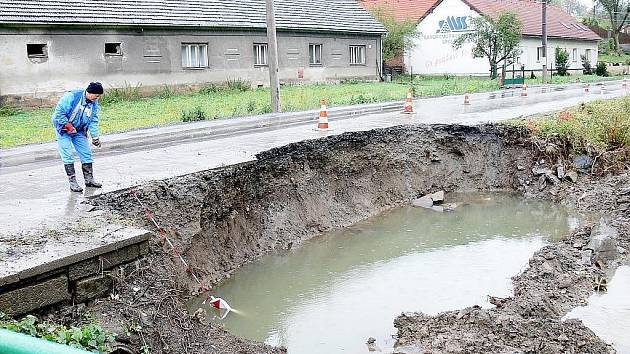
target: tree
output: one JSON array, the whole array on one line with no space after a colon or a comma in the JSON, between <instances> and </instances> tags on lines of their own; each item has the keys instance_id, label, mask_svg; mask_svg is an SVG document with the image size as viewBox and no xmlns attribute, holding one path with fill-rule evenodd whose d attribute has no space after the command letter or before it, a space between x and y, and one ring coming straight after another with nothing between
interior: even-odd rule
<instances>
[{"instance_id":1,"label":"tree","mask_svg":"<svg viewBox=\"0 0 630 354\"><path fill-rule=\"evenodd\" d=\"M586 15L588 11L587 6L583 4L580 0L553 0L553 2L569 14L574 17L582 17Z\"/></svg>"},{"instance_id":2,"label":"tree","mask_svg":"<svg viewBox=\"0 0 630 354\"><path fill-rule=\"evenodd\" d=\"M630 0L596 0L601 4L605 11L610 22L613 42L612 49L614 51L619 52L619 35L630 14Z\"/></svg>"},{"instance_id":3,"label":"tree","mask_svg":"<svg viewBox=\"0 0 630 354\"><path fill-rule=\"evenodd\" d=\"M489 62L491 70L491 78L496 80L497 74L497 65L504 61L509 65L508 61L513 61L521 52L518 47L521 39L521 24L515 14L508 12L503 12L495 19L491 17L485 16L474 17L471 21L473 32L466 33L458 37L453 43L453 47L457 49L461 48L465 42L471 42L474 44L473 53L473 57L477 58L486 57Z\"/></svg>"},{"instance_id":4,"label":"tree","mask_svg":"<svg viewBox=\"0 0 630 354\"><path fill-rule=\"evenodd\" d=\"M418 37L417 26L416 21L409 19L402 21L397 20L392 14L393 12L384 7L375 7L369 10L374 17L382 23L386 28L388 32L383 39L382 45L383 47L383 59L387 60L403 54L414 46L414 39Z\"/></svg>"},{"instance_id":5,"label":"tree","mask_svg":"<svg viewBox=\"0 0 630 354\"><path fill-rule=\"evenodd\" d=\"M568 64L569 56L568 52L564 49L560 48L556 48L555 51L555 60L557 71L559 76L564 76L568 75L568 69L569 65Z\"/></svg>"},{"instance_id":6,"label":"tree","mask_svg":"<svg viewBox=\"0 0 630 354\"><path fill-rule=\"evenodd\" d=\"M594 74L593 73L593 72L590 60L586 55L580 55L581 59L583 68L583 74L590 75Z\"/></svg>"}]
</instances>

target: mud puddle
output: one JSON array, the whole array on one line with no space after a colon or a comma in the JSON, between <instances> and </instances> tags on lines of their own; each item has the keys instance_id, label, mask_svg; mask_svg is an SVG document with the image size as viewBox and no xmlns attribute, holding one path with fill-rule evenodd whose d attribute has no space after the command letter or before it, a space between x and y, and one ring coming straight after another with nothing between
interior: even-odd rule
<instances>
[{"instance_id":1,"label":"mud puddle","mask_svg":"<svg viewBox=\"0 0 630 354\"><path fill-rule=\"evenodd\" d=\"M562 319L575 318L579 319L596 334L605 341L613 345L619 354L630 354L630 316L630 275L630 266L622 266L617 268L613 277L608 285L608 289L606 293L596 293L589 297L587 306L575 308Z\"/></svg>"},{"instance_id":2,"label":"mud puddle","mask_svg":"<svg viewBox=\"0 0 630 354\"><path fill-rule=\"evenodd\" d=\"M212 322L219 323L236 335L274 345L287 347L290 353L355 353L368 352L366 340L373 336L380 349L387 351L393 346L395 331L391 320L404 311L420 311L429 314L476 305L490 307L486 295L507 296L511 294L511 277L522 270L533 253L547 242L561 237L578 224L578 219L556 206L543 202L527 200L504 194L467 194L448 197L449 201L459 201L459 205L455 212L440 213L424 209L404 207L364 221L344 230L316 237L300 248L285 255L268 256L256 263L246 266L214 291L243 314L230 314L221 321L219 314L209 314ZM190 310L195 311L202 299L197 299L190 304Z\"/></svg>"}]
</instances>

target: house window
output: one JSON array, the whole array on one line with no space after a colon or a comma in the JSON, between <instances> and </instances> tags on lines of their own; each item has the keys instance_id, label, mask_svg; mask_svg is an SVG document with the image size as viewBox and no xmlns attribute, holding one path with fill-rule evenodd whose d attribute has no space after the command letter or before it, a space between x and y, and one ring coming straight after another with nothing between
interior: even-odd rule
<instances>
[{"instance_id":1,"label":"house window","mask_svg":"<svg viewBox=\"0 0 630 354\"><path fill-rule=\"evenodd\" d=\"M539 62L544 58L543 49L545 48L541 47L537 47L537 62Z\"/></svg>"},{"instance_id":2,"label":"house window","mask_svg":"<svg viewBox=\"0 0 630 354\"><path fill-rule=\"evenodd\" d=\"M585 56L586 60L591 61L591 49L586 49L585 52Z\"/></svg>"},{"instance_id":3,"label":"house window","mask_svg":"<svg viewBox=\"0 0 630 354\"><path fill-rule=\"evenodd\" d=\"M105 43L105 55L108 56L117 56L122 55L121 43Z\"/></svg>"},{"instance_id":4,"label":"house window","mask_svg":"<svg viewBox=\"0 0 630 354\"><path fill-rule=\"evenodd\" d=\"M188 44L182 44L181 48L182 66L184 68L208 68L208 47L207 43L190 43Z\"/></svg>"},{"instance_id":5,"label":"house window","mask_svg":"<svg viewBox=\"0 0 630 354\"><path fill-rule=\"evenodd\" d=\"M314 65L321 65L322 63L322 44L309 44L309 64Z\"/></svg>"},{"instance_id":6,"label":"house window","mask_svg":"<svg viewBox=\"0 0 630 354\"><path fill-rule=\"evenodd\" d=\"M47 58L48 56L47 44L27 44L27 56L30 58Z\"/></svg>"},{"instance_id":7,"label":"house window","mask_svg":"<svg viewBox=\"0 0 630 354\"><path fill-rule=\"evenodd\" d=\"M350 64L353 65L365 65L366 61L365 53L366 49L365 45L351 45L350 48Z\"/></svg>"},{"instance_id":8,"label":"house window","mask_svg":"<svg viewBox=\"0 0 630 354\"><path fill-rule=\"evenodd\" d=\"M573 62L577 62L578 58L578 50L577 48L573 48L572 51L572 58Z\"/></svg>"},{"instance_id":9,"label":"house window","mask_svg":"<svg viewBox=\"0 0 630 354\"><path fill-rule=\"evenodd\" d=\"M257 66L264 66L268 65L267 56L268 49L268 45L265 43L255 43L254 46L254 60L255 58L254 64Z\"/></svg>"}]
</instances>

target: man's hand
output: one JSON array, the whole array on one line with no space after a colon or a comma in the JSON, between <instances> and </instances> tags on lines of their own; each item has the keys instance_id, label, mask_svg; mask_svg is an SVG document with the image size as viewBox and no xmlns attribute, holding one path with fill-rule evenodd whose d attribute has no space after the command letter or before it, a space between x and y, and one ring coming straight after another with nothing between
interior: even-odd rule
<instances>
[{"instance_id":1,"label":"man's hand","mask_svg":"<svg viewBox=\"0 0 630 354\"><path fill-rule=\"evenodd\" d=\"M92 144L97 147L101 147L101 143L99 138L93 138L92 140Z\"/></svg>"},{"instance_id":2,"label":"man's hand","mask_svg":"<svg viewBox=\"0 0 630 354\"><path fill-rule=\"evenodd\" d=\"M64 125L64 129L68 132L66 133L72 134L76 134L77 132L76 128L71 124L73 123L68 122Z\"/></svg>"}]
</instances>

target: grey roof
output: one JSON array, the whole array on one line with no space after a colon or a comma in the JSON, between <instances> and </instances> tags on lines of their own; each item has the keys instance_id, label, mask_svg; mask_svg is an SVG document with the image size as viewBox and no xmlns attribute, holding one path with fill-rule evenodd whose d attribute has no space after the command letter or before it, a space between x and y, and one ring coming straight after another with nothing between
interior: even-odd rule
<instances>
[{"instance_id":1,"label":"grey roof","mask_svg":"<svg viewBox=\"0 0 630 354\"><path fill-rule=\"evenodd\" d=\"M0 0L0 24L80 24L118 26L173 26L196 27L244 28L266 29L265 14L265 0ZM360 33L386 33L385 28L354 0L274 0L277 26L278 30L307 30Z\"/></svg>"}]
</instances>

